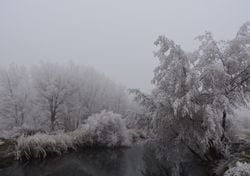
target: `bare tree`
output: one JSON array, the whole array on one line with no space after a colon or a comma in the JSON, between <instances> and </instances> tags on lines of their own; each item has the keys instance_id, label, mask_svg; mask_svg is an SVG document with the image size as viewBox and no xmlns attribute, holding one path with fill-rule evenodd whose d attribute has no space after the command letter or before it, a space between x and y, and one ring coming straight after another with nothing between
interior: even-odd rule
<instances>
[{"instance_id":1,"label":"bare tree","mask_svg":"<svg viewBox=\"0 0 250 176\"><path fill-rule=\"evenodd\" d=\"M73 84L71 79L67 72L68 70L65 68L55 64L52 64L44 63L34 68L33 73L33 81L34 87L36 91L36 95L37 105L41 107L40 108L42 112L47 113L50 120L50 131L54 131L57 123L58 123L57 119L58 119L60 114L63 110L63 106L64 104L76 91L75 85Z\"/></svg>"},{"instance_id":2,"label":"bare tree","mask_svg":"<svg viewBox=\"0 0 250 176\"><path fill-rule=\"evenodd\" d=\"M23 67L19 67L15 65L10 65L9 67L5 68L1 68L0 73L0 114L6 123L7 122L9 127L17 126L21 126L24 122L25 121L25 117L28 116L29 108L30 106L29 87L28 75L25 68Z\"/></svg>"}]
</instances>

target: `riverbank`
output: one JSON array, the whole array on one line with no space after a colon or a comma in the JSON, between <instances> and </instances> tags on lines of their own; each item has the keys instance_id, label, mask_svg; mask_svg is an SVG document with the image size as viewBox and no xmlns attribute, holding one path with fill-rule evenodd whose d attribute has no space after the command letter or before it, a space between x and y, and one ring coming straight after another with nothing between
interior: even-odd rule
<instances>
[{"instance_id":1,"label":"riverbank","mask_svg":"<svg viewBox=\"0 0 250 176\"><path fill-rule=\"evenodd\" d=\"M70 151L74 151L78 150L82 148L113 148L128 147L138 142L146 139L145 134L137 130L127 130L126 134L121 134L117 132L111 135L107 134L102 138L98 138L97 134L93 132L87 128L81 128L83 129L78 129L72 132L66 133L52 134L48 134L38 133L33 135L27 136L22 135L16 138L8 139L0 138L0 164L6 165L6 161L25 159L39 158L44 159L48 155L61 155Z\"/></svg>"}]
</instances>

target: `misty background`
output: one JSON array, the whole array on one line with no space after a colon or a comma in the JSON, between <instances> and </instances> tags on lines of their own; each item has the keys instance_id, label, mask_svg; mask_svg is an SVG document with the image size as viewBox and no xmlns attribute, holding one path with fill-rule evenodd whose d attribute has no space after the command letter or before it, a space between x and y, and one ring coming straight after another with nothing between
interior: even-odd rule
<instances>
[{"instance_id":1,"label":"misty background","mask_svg":"<svg viewBox=\"0 0 250 176\"><path fill-rule=\"evenodd\" d=\"M249 0L100 0L0 0L0 175L41 175L105 175L110 176L139 175L171 175L175 176L188 175L202 176L209 175L225 176L234 175L250 175L250 4Z\"/></svg>"},{"instance_id":2,"label":"misty background","mask_svg":"<svg viewBox=\"0 0 250 176\"><path fill-rule=\"evenodd\" d=\"M186 51L194 49L196 45L194 39L198 34L203 34L205 30L211 31L216 39L230 39L234 37L238 29L242 24L250 19L250 0L211 0L209 1L201 0L107 0L103 1L99 0L28 0L0 0L0 60L1 64L17 63L20 64L34 64L41 61L66 62L72 61L77 64L81 64L93 67L97 70L119 83L131 88L139 88L145 91L149 91L152 86L150 82L153 74L153 70L158 61L152 56L155 49L153 43L159 34L164 34L182 46Z\"/></svg>"}]
</instances>

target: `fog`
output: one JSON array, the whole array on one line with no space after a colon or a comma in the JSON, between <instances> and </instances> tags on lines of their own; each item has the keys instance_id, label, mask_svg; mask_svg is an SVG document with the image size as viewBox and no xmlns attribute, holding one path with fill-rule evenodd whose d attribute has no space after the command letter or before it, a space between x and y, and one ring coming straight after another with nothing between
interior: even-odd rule
<instances>
[{"instance_id":1,"label":"fog","mask_svg":"<svg viewBox=\"0 0 250 176\"><path fill-rule=\"evenodd\" d=\"M49 60L55 62L65 62L72 61L78 64L82 64L90 66L103 73L117 82L123 84L128 87L139 88L145 91L150 90L151 86L150 81L152 77L152 72L158 60L152 56L155 49L153 43L159 34L165 34L179 44L186 50L193 50L195 47L194 37L202 33L206 30L213 32L216 39L230 39L234 37L239 27L246 21L250 19L250 0L212 0L208 1L200 0L150 0L108 0L104 1L90 0L76 0L72 1L60 0L55 0L51 1L47 0L14 0L10 1L6 0L0 0L0 60L1 64L15 63L27 65Z\"/></svg>"},{"instance_id":2,"label":"fog","mask_svg":"<svg viewBox=\"0 0 250 176\"><path fill-rule=\"evenodd\" d=\"M250 0L98 0L0 0L0 175L24 176L31 175L81 175L123 176L127 175L160 176L164 175L179 176L183 175L212 176L250 175L250 29Z\"/></svg>"}]
</instances>

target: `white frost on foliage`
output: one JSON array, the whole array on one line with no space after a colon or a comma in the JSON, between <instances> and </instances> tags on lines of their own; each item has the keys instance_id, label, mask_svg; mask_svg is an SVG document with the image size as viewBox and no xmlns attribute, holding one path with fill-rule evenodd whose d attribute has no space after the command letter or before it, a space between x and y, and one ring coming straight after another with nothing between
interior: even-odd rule
<instances>
[{"instance_id":1,"label":"white frost on foliage","mask_svg":"<svg viewBox=\"0 0 250 176\"><path fill-rule=\"evenodd\" d=\"M68 133L64 133L51 135L45 134L36 134L28 137L22 136L18 138L17 143L17 159L24 157L28 159L33 158L45 158L48 153L55 153L60 154L68 151L73 149L74 150L80 147L92 146L109 147L114 147L129 146L131 142L129 135L128 129L126 127L125 122L121 117L121 115L111 112L103 110L101 113L90 116L87 120L85 125L78 129L72 132Z\"/></svg>"},{"instance_id":2,"label":"white frost on foliage","mask_svg":"<svg viewBox=\"0 0 250 176\"><path fill-rule=\"evenodd\" d=\"M245 106L249 103L250 97L250 78L250 53L249 48L245 46L250 43L249 30L250 23L248 22L242 26L235 39L228 41L216 41L210 32L207 32L203 35L196 37L200 42L198 49L191 53L188 53L183 50L171 40L164 36L159 36L155 43L158 48L155 54L159 61L159 65L155 68L152 82L155 87L150 95L145 95L138 90L131 92L135 94L135 99L145 107L147 112L151 118L150 125L152 124L153 131L159 142L157 148L160 157L164 156L170 161L181 161L185 154L185 148L187 152L194 151L194 153L204 160L213 160L220 157L227 157L228 151L227 145L224 145L226 140L227 122L228 116L234 113L234 110L239 107Z\"/></svg>"},{"instance_id":3,"label":"white frost on foliage","mask_svg":"<svg viewBox=\"0 0 250 176\"><path fill-rule=\"evenodd\" d=\"M130 141L127 129L125 123L120 114L116 114L112 112L109 112L105 110L98 114L95 114L89 117L86 122L86 126L89 131L89 132L99 145L110 146L125 146L130 144L129 140Z\"/></svg>"},{"instance_id":4,"label":"white frost on foliage","mask_svg":"<svg viewBox=\"0 0 250 176\"><path fill-rule=\"evenodd\" d=\"M53 132L59 130L72 131L78 128L80 123L81 125L91 114L99 112L104 109L107 109L126 116L127 111L132 110L128 96L125 87L117 84L105 76L90 68L73 64L75 63L63 64L59 64L51 62L41 62L41 63L28 68L18 65L12 64L9 66L0 66L0 136L3 137L11 135L13 128L21 128L25 123L35 129L39 128L45 131L49 131Z\"/></svg>"},{"instance_id":5,"label":"white frost on foliage","mask_svg":"<svg viewBox=\"0 0 250 176\"><path fill-rule=\"evenodd\" d=\"M250 176L250 164L246 163L237 162L235 167L234 167L230 169L225 172L224 176Z\"/></svg>"},{"instance_id":6,"label":"white frost on foliage","mask_svg":"<svg viewBox=\"0 0 250 176\"><path fill-rule=\"evenodd\" d=\"M31 157L36 158L45 158L47 155L47 153L55 153L60 154L64 152L65 152L71 148L74 148L73 143L72 137L70 135L66 134L49 135L45 134L34 134L36 135L26 137L22 136L18 138L17 145L17 159L21 159L21 157L26 157L24 158L30 159Z\"/></svg>"}]
</instances>

